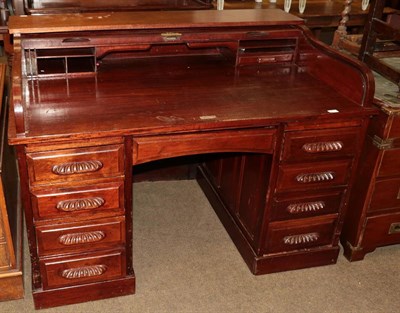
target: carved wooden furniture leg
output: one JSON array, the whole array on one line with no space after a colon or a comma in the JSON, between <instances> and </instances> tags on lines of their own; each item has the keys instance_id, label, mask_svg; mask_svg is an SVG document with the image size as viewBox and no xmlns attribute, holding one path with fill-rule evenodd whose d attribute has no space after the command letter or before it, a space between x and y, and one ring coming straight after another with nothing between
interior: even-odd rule
<instances>
[{"instance_id":1,"label":"carved wooden furniture leg","mask_svg":"<svg viewBox=\"0 0 400 313\"><path fill-rule=\"evenodd\" d=\"M340 40L347 35L347 25L346 25L349 20L349 15L351 11L351 8L353 0L345 0L344 3L344 8L341 14L341 20L340 20L338 28L335 32L334 37L332 44L333 47L338 48Z\"/></svg>"}]
</instances>

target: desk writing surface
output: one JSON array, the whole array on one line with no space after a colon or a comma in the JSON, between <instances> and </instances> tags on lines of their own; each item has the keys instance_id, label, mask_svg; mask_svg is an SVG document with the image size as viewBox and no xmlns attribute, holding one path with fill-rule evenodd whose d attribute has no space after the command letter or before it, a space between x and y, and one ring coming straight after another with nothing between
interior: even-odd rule
<instances>
[{"instance_id":1,"label":"desk writing surface","mask_svg":"<svg viewBox=\"0 0 400 313\"><path fill-rule=\"evenodd\" d=\"M77 133L114 132L123 131L127 133L158 133L167 128L183 127L187 130L202 128L213 128L213 122L224 122L233 124L239 120L248 120L249 126L256 122L273 123L280 120L294 120L300 117L312 117L330 115L326 110L335 109L342 114L351 114L353 109L357 109L357 105L337 93L296 66L278 69L266 66L256 68L236 69L218 56L184 57L151 58L140 60L105 60L100 66L96 77L77 78L30 81L31 93L27 104L27 137L61 135Z\"/></svg>"}]
</instances>

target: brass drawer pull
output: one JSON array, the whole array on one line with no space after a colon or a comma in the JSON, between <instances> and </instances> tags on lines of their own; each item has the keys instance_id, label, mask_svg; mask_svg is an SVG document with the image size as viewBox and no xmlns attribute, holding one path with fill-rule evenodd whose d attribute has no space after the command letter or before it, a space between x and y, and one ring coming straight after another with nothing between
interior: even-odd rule
<instances>
[{"instance_id":1,"label":"brass drawer pull","mask_svg":"<svg viewBox=\"0 0 400 313\"><path fill-rule=\"evenodd\" d=\"M308 153L332 152L343 150L343 142L339 141L332 141L330 142L321 142L307 143L302 146L302 150Z\"/></svg>"},{"instance_id":2,"label":"brass drawer pull","mask_svg":"<svg viewBox=\"0 0 400 313\"><path fill-rule=\"evenodd\" d=\"M275 62L277 61L276 57L258 57L257 59L257 63L266 63Z\"/></svg>"},{"instance_id":3,"label":"brass drawer pull","mask_svg":"<svg viewBox=\"0 0 400 313\"><path fill-rule=\"evenodd\" d=\"M316 212L320 210L325 208L326 205L324 201L314 201L316 202L311 202L299 203L291 204L287 207L287 211L291 214L305 213L308 212Z\"/></svg>"},{"instance_id":4,"label":"brass drawer pull","mask_svg":"<svg viewBox=\"0 0 400 313\"><path fill-rule=\"evenodd\" d=\"M102 265L99 265L88 266L82 267L63 270L60 275L64 278L67 279L78 279L82 278L98 276L103 275L106 271L108 266L100 264Z\"/></svg>"},{"instance_id":5,"label":"brass drawer pull","mask_svg":"<svg viewBox=\"0 0 400 313\"><path fill-rule=\"evenodd\" d=\"M296 181L300 183L305 183L322 182L331 181L335 179L335 173L330 171L328 172L312 173L300 174L296 176Z\"/></svg>"},{"instance_id":6,"label":"brass drawer pull","mask_svg":"<svg viewBox=\"0 0 400 313\"><path fill-rule=\"evenodd\" d=\"M164 41L176 41L181 39L182 33L174 32L164 32L166 33L161 33L161 37L162 37Z\"/></svg>"},{"instance_id":7,"label":"brass drawer pull","mask_svg":"<svg viewBox=\"0 0 400 313\"><path fill-rule=\"evenodd\" d=\"M400 233L400 223L392 223L390 226L388 234L395 234Z\"/></svg>"},{"instance_id":8,"label":"brass drawer pull","mask_svg":"<svg viewBox=\"0 0 400 313\"><path fill-rule=\"evenodd\" d=\"M95 172L99 170L103 167L103 163L101 161L95 160L91 160L93 161L88 161L74 162L55 165L52 168L52 172L57 175L68 175L86 173Z\"/></svg>"},{"instance_id":9,"label":"brass drawer pull","mask_svg":"<svg viewBox=\"0 0 400 313\"><path fill-rule=\"evenodd\" d=\"M56 208L61 211L68 212L80 211L81 210L96 209L101 207L105 204L105 200L103 198L99 197L95 197L91 198L80 199L64 200L57 203Z\"/></svg>"},{"instance_id":10,"label":"brass drawer pull","mask_svg":"<svg viewBox=\"0 0 400 313\"><path fill-rule=\"evenodd\" d=\"M317 233L313 232L313 233L302 234L296 235L287 236L283 238L283 240L284 244L289 245L294 245L307 243L311 243L317 241L319 238L319 233Z\"/></svg>"},{"instance_id":11,"label":"brass drawer pull","mask_svg":"<svg viewBox=\"0 0 400 313\"><path fill-rule=\"evenodd\" d=\"M98 242L102 240L106 237L106 234L102 231L94 231L90 232L84 232L67 234L60 236L58 240L60 244L66 245L66 246L83 244L88 243L93 243Z\"/></svg>"}]
</instances>

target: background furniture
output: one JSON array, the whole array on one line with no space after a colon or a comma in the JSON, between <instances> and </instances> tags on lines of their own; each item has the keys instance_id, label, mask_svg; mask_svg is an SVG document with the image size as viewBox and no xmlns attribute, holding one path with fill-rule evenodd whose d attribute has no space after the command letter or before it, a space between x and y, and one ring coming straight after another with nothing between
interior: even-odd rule
<instances>
[{"instance_id":1,"label":"background furniture","mask_svg":"<svg viewBox=\"0 0 400 313\"><path fill-rule=\"evenodd\" d=\"M7 122L8 110L7 97L5 97L6 91L3 95L3 88L5 80L6 64L0 64L0 97L3 101L0 111L1 120L0 139L0 174L1 178L0 183L0 300L8 300L22 298L24 293L23 286L22 259L22 226L21 209L18 194L19 186L15 155L7 143Z\"/></svg>"},{"instance_id":2,"label":"background furniture","mask_svg":"<svg viewBox=\"0 0 400 313\"><path fill-rule=\"evenodd\" d=\"M362 260L366 254L381 246L400 243L400 109L400 102L397 98L398 87L381 76L377 75L377 89L374 102L380 110L378 115L372 119L368 132L368 138L362 154L361 164L357 180L350 198L349 207L345 222L341 240L345 251L345 256L352 261Z\"/></svg>"},{"instance_id":3,"label":"background furniture","mask_svg":"<svg viewBox=\"0 0 400 313\"><path fill-rule=\"evenodd\" d=\"M362 155L361 164L357 180L350 198L349 209L345 222L341 240L345 250L345 256L352 261L362 260L366 254L381 246L400 243L400 140L400 122L399 118L400 106L398 85L400 76L399 47L398 42L399 38L398 2L392 1L373 0L370 5L370 9L363 35L352 36L347 34L337 37L337 47L348 51L357 56L375 71L376 87L374 104L379 108L379 115L373 118L369 127L367 140ZM384 7L388 4L392 7Z\"/></svg>"},{"instance_id":4,"label":"background furniture","mask_svg":"<svg viewBox=\"0 0 400 313\"><path fill-rule=\"evenodd\" d=\"M400 69L397 64L391 64L391 59L396 58L394 57L400 58L400 47L399 43L400 37L400 11L395 11L384 18L383 13L386 2L381 0L373 0L370 7L369 14L364 30L363 36L359 53L359 59L366 63L371 69L379 73L390 80L399 85L400 83Z\"/></svg>"},{"instance_id":5,"label":"background furniture","mask_svg":"<svg viewBox=\"0 0 400 313\"><path fill-rule=\"evenodd\" d=\"M134 10L190 10L209 9L213 7L211 0L127 0L116 0L112 1L100 0L57 0L42 0L38 1L34 0L29 1L17 0L12 0L12 4L16 15L30 14L55 14L87 12L127 11Z\"/></svg>"},{"instance_id":6,"label":"background furniture","mask_svg":"<svg viewBox=\"0 0 400 313\"><path fill-rule=\"evenodd\" d=\"M358 7L354 0L346 0L344 3L344 9L342 13L342 17L334 34L332 45L333 47L344 50L358 56L360 53L360 49L363 38L368 39L368 50L374 49L376 37L376 33L372 35L375 32L371 32L371 26L375 24L373 20L378 18L382 21L390 20L395 14L396 16L400 6L399 1L395 0L384 0L370 1L369 9L363 12L369 15L364 17L363 22L359 27L354 28L351 21L354 19L354 9ZM365 40L362 55L363 59L366 51ZM388 39L387 34L384 39ZM392 33L389 37L394 35Z\"/></svg>"}]
</instances>

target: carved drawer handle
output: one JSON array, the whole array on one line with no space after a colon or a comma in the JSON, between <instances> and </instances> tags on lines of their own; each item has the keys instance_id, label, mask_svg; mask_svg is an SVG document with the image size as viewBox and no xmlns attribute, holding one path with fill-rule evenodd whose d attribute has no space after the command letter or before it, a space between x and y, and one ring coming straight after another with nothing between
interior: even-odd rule
<instances>
[{"instance_id":1,"label":"carved drawer handle","mask_svg":"<svg viewBox=\"0 0 400 313\"><path fill-rule=\"evenodd\" d=\"M284 244L289 245L294 245L308 243L316 242L319 238L319 233L317 233L313 232L313 233L302 234L296 235L287 236L283 238L283 240Z\"/></svg>"},{"instance_id":2,"label":"carved drawer handle","mask_svg":"<svg viewBox=\"0 0 400 313\"><path fill-rule=\"evenodd\" d=\"M324 201L314 201L316 202L311 202L299 203L291 204L287 207L287 211L291 214L305 213L308 212L316 212L320 210L325 208L326 205Z\"/></svg>"},{"instance_id":3,"label":"carved drawer handle","mask_svg":"<svg viewBox=\"0 0 400 313\"><path fill-rule=\"evenodd\" d=\"M91 198L80 199L64 200L57 203L56 208L61 211L68 212L80 211L81 210L96 209L101 207L105 204L105 200L103 198L99 197L95 197Z\"/></svg>"},{"instance_id":4,"label":"carved drawer handle","mask_svg":"<svg viewBox=\"0 0 400 313\"><path fill-rule=\"evenodd\" d=\"M98 242L102 240L106 237L106 234L102 231L94 231L90 232L84 232L67 234L60 236L58 240L60 244L67 245L65 246L75 245Z\"/></svg>"},{"instance_id":5,"label":"carved drawer handle","mask_svg":"<svg viewBox=\"0 0 400 313\"><path fill-rule=\"evenodd\" d=\"M60 275L64 278L67 279L78 279L82 278L98 276L103 275L106 271L108 266L100 264L102 265L99 265L88 266L82 267L63 270Z\"/></svg>"},{"instance_id":6,"label":"carved drawer handle","mask_svg":"<svg viewBox=\"0 0 400 313\"><path fill-rule=\"evenodd\" d=\"M300 183L307 183L320 182L331 181L335 179L335 172L320 172L318 173L312 173L300 174L296 176L296 181Z\"/></svg>"},{"instance_id":7,"label":"carved drawer handle","mask_svg":"<svg viewBox=\"0 0 400 313\"><path fill-rule=\"evenodd\" d=\"M52 172L57 175L66 175L79 174L84 173L95 172L99 170L103 167L103 163L101 161L95 160L91 160L93 161L88 161L74 162L55 165L52 168Z\"/></svg>"},{"instance_id":8,"label":"carved drawer handle","mask_svg":"<svg viewBox=\"0 0 400 313\"><path fill-rule=\"evenodd\" d=\"M307 143L302 146L302 150L303 150L308 153L332 152L342 150L344 145L343 142L339 141L333 141L329 142L321 142Z\"/></svg>"},{"instance_id":9,"label":"carved drawer handle","mask_svg":"<svg viewBox=\"0 0 400 313\"><path fill-rule=\"evenodd\" d=\"M400 233L400 223L392 223L390 226L388 234L396 234Z\"/></svg>"}]
</instances>

